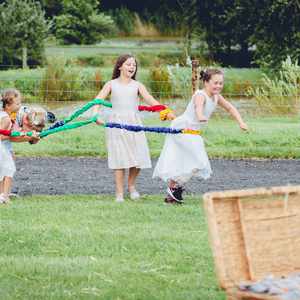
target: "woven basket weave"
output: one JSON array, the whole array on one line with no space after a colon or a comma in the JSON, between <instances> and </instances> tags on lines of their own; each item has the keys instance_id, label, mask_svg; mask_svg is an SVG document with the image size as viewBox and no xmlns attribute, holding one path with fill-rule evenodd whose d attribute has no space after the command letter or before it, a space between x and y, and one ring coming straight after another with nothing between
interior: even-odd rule
<instances>
[{"instance_id":1,"label":"woven basket weave","mask_svg":"<svg viewBox=\"0 0 300 300\"><path fill-rule=\"evenodd\" d=\"M214 258L216 272L221 287L226 290L228 299L278 299L271 296L240 292L234 288L242 281L257 281L269 275L280 276L300 271L300 186L289 186L285 187L261 188L243 190L206 193L204 196L204 205L208 223L210 240Z\"/></svg>"}]
</instances>

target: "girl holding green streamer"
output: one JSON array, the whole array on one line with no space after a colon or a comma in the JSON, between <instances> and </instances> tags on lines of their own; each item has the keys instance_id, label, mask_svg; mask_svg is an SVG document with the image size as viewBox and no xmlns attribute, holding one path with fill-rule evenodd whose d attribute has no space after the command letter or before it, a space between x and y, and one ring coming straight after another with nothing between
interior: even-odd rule
<instances>
[{"instance_id":1,"label":"girl holding green streamer","mask_svg":"<svg viewBox=\"0 0 300 300\"><path fill-rule=\"evenodd\" d=\"M124 188L125 170L129 168L128 183L128 191L132 200L137 200L140 196L135 187L138 174L142 168L151 168L151 161L147 141L144 132L133 132L111 128L106 128L106 143L108 151L108 166L115 171L116 197L117 202L124 202ZM121 55L118 59L114 67L112 80L106 83L96 98L104 99L111 94L112 112L109 118L109 122L115 123L141 126L142 122L138 114L139 96L142 96L146 103L150 105L157 105L161 104L151 96L143 84L135 80L137 69L137 63L135 58L130 55ZM174 116L171 111L167 117L172 120ZM98 114L100 105L93 110ZM103 125L102 121L98 119L97 122L99 125Z\"/></svg>"}]
</instances>

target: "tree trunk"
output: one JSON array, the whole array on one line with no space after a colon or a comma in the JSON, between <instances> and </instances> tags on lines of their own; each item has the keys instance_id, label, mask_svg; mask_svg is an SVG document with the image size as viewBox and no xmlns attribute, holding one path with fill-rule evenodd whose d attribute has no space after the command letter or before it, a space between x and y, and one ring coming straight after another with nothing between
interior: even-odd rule
<instances>
[{"instance_id":1,"label":"tree trunk","mask_svg":"<svg viewBox=\"0 0 300 300\"><path fill-rule=\"evenodd\" d=\"M22 51L22 68L24 69L28 68L27 61L27 47L23 46Z\"/></svg>"}]
</instances>

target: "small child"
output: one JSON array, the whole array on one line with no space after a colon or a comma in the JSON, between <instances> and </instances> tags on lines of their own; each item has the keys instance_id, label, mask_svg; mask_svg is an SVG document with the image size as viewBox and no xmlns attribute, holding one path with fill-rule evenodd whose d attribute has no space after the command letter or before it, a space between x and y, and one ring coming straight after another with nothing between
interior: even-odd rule
<instances>
[{"instance_id":1,"label":"small child","mask_svg":"<svg viewBox=\"0 0 300 300\"><path fill-rule=\"evenodd\" d=\"M191 177L196 176L205 179L209 178L212 172L209 160L204 145L203 139L200 135L184 134L168 135L154 171L153 178L158 177L167 182L168 182L167 196L164 202L171 203L183 203L182 193L183 191L183 185L191 179ZM219 105L232 115L239 125L242 130L249 130L236 108L226 100L220 94L223 88L224 79L222 71L215 69L209 69L205 71L201 71L200 75L204 85L203 90L197 90L193 96L184 113L171 122L171 127L176 128L187 128L197 130L201 129L209 119L215 108Z\"/></svg>"},{"instance_id":2,"label":"small child","mask_svg":"<svg viewBox=\"0 0 300 300\"><path fill-rule=\"evenodd\" d=\"M16 115L16 118L14 126L14 130L19 131L29 132L32 131L41 132L44 128L46 125L46 123L49 119L49 114L46 110L39 106L33 105L35 106L21 106L21 107ZM40 140L38 139L32 139L28 142L31 144L35 144ZM52 114L51 116L55 118L54 113L50 113ZM21 139L17 140L15 141L21 141L19 140Z\"/></svg>"},{"instance_id":3,"label":"small child","mask_svg":"<svg viewBox=\"0 0 300 300\"><path fill-rule=\"evenodd\" d=\"M133 132L117 129L112 129L108 128L106 131L106 137L108 153L108 165L110 169L114 169L115 173L116 191L116 202L124 202L124 186L125 169L129 169L128 182L128 191L132 200L137 200L140 196L135 186L137 177L141 168L151 168L151 162L149 150L145 134L144 132ZM140 95L148 105L159 105L159 102L152 97L142 83L136 81L137 65L136 59L130 55L123 55L118 58L113 71L112 80L106 83L96 98L104 99L111 93L112 111L109 120L111 122L121 123L131 125L142 125L138 110L139 100ZM174 117L171 111L167 116L168 119L174 119ZM99 120L97 124L101 124L101 120Z\"/></svg>"},{"instance_id":4,"label":"small child","mask_svg":"<svg viewBox=\"0 0 300 300\"><path fill-rule=\"evenodd\" d=\"M11 142L10 143L9 137L2 136L1 141L0 172L0 181L1 179L0 188L0 203L7 203L9 200L9 196L11 188L13 176L16 170ZM19 91L15 89L7 89L3 94L1 99L3 105L3 109L0 113L0 128L2 129L11 130L13 125L11 118L11 115L18 112L18 111L21 106L21 96Z\"/></svg>"},{"instance_id":5,"label":"small child","mask_svg":"<svg viewBox=\"0 0 300 300\"><path fill-rule=\"evenodd\" d=\"M5 203L9 202L9 197L11 189L13 176L16 170L13 151L11 141L18 142L29 141L35 142L40 139L34 135L33 137L27 137L13 138L5 136L1 136L0 143L0 203ZM10 130L13 128L14 120L13 116L17 114L21 106L21 96L20 92L16 89L8 89L3 92L1 96L2 106L3 110L0 110L0 129Z\"/></svg>"},{"instance_id":6,"label":"small child","mask_svg":"<svg viewBox=\"0 0 300 300\"><path fill-rule=\"evenodd\" d=\"M34 130L38 132L41 132L44 128L46 124L47 120L47 111L41 107L39 106L22 106L19 110L16 116L16 122L19 127L24 131L32 131Z\"/></svg>"}]
</instances>

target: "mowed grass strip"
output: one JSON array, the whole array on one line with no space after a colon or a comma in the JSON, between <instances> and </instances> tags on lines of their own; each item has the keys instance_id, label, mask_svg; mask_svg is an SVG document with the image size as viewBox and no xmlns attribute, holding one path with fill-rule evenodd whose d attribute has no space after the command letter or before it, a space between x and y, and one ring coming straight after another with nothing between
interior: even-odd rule
<instances>
[{"instance_id":1,"label":"mowed grass strip","mask_svg":"<svg viewBox=\"0 0 300 300\"><path fill-rule=\"evenodd\" d=\"M0 260L0 299L173 299L225 299L224 293L218 288L214 273L211 253L208 242L207 228L200 198L187 198L187 203L181 207L164 205L160 196L145 196L138 202L115 203L112 196L70 196L41 196L27 197L12 201L9 205L0 207L0 223L1 227L0 240L1 247Z\"/></svg>"}]
</instances>

